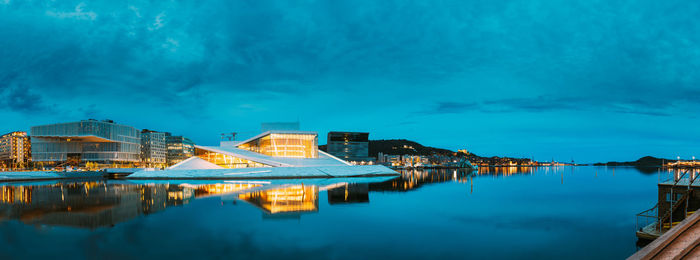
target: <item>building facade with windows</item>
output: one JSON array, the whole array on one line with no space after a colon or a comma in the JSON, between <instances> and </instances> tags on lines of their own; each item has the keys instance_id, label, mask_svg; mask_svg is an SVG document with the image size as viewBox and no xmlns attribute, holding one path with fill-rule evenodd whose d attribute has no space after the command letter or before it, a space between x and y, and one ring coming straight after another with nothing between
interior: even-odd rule
<instances>
[{"instance_id":1,"label":"building facade with windows","mask_svg":"<svg viewBox=\"0 0 700 260\"><path fill-rule=\"evenodd\" d=\"M142 130L141 135L141 158L142 166L149 167L161 168L166 166L167 158L166 135L164 132L159 132L147 130Z\"/></svg>"},{"instance_id":2,"label":"building facade with windows","mask_svg":"<svg viewBox=\"0 0 700 260\"><path fill-rule=\"evenodd\" d=\"M132 126L117 124L110 120L99 121L91 119L81 121L37 126L31 127L32 145L31 149L33 161L45 166L78 165L83 165L88 162L102 165L115 164L127 167L140 161L141 147L141 132Z\"/></svg>"},{"instance_id":3,"label":"building facade with windows","mask_svg":"<svg viewBox=\"0 0 700 260\"><path fill-rule=\"evenodd\" d=\"M195 156L195 144L189 139L185 137L181 136L174 136L170 133L165 133L167 154L166 157L166 163L169 165L173 165L181 162L191 157Z\"/></svg>"},{"instance_id":4,"label":"building facade with windows","mask_svg":"<svg viewBox=\"0 0 700 260\"><path fill-rule=\"evenodd\" d=\"M328 153L344 160L357 163L373 161L375 159L369 157L369 133L363 132L329 132L327 139L327 151Z\"/></svg>"},{"instance_id":5,"label":"building facade with windows","mask_svg":"<svg viewBox=\"0 0 700 260\"><path fill-rule=\"evenodd\" d=\"M30 139L26 132L20 131L16 131L0 136L0 169L7 169L12 170L21 169L25 169L29 167L31 162L31 144Z\"/></svg>"}]
</instances>

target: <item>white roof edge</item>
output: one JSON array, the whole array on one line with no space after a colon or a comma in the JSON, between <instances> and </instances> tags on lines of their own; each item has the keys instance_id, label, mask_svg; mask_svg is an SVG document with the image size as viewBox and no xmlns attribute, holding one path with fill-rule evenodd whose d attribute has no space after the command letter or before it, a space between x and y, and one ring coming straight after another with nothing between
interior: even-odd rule
<instances>
[{"instance_id":1,"label":"white roof edge","mask_svg":"<svg viewBox=\"0 0 700 260\"><path fill-rule=\"evenodd\" d=\"M351 164L350 163L346 161L336 157L319 149L318 151L319 153L327 156L331 158L341 162L347 165L353 165Z\"/></svg>"},{"instance_id":2,"label":"white roof edge","mask_svg":"<svg viewBox=\"0 0 700 260\"><path fill-rule=\"evenodd\" d=\"M255 162L270 166L277 167L290 167L294 165L291 165L275 161L259 158L252 157L223 150L219 149L216 147L195 145L195 147L200 149L207 150L232 156ZM240 148L235 148L238 149Z\"/></svg>"},{"instance_id":3,"label":"white roof edge","mask_svg":"<svg viewBox=\"0 0 700 260\"><path fill-rule=\"evenodd\" d=\"M189 158L182 161L169 167L166 168L169 169L175 167L179 167L179 166L188 162L192 160L194 160L194 158L199 158L196 156L191 156L193 157L189 157Z\"/></svg>"},{"instance_id":4,"label":"white roof edge","mask_svg":"<svg viewBox=\"0 0 700 260\"><path fill-rule=\"evenodd\" d=\"M318 135L318 133L317 132L309 131L289 130L270 130L265 132L264 132L252 137L238 143L237 146L240 145L244 144L264 136L271 134L313 134Z\"/></svg>"}]
</instances>

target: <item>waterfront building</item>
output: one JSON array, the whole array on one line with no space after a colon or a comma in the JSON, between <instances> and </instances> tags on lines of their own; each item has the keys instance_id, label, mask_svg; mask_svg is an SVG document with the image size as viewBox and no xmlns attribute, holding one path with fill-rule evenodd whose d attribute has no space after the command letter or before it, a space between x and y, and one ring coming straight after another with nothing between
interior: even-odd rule
<instances>
[{"instance_id":1,"label":"waterfront building","mask_svg":"<svg viewBox=\"0 0 700 260\"><path fill-rule=\"evenodd\" d=\"M173 165L181 162L195 155L195 144L189 139L185 137L181 136L174 136L170 133L165 133L167 154L166 157L166 163L169 165Z\"/></svg>"},{"instance_id":2,"label":"waterfront building","mask_svg":"<svg viewBox=\"0 0 700 260\"><path fill-rule=\"evenodd\" d=\"M12 170L19 169L24 169L28 167L31 161L31 142L26 132L20 131L16 131L0 136L0 169L8 169Z\"/></svg>"},{"instance_id":3,"label":"waterfront building","mask_svg":"<svg viewBox=\"0 0 700 260\"><path fill-rule=\"evenodd\" d=\"M700 209L700 181L697 180L700 175L700 170L696 169L669 169L671 177L658 183L658 200L655 206L648 210L637 214L637 230L636 234L639 238L652 240L657 238Z\"/></svg>"},{"instance_id":4,"label":"waterfront building","mask_svg":"<svg viewBox=\"0 0 700 260\"><path fill-rule=\"evenodd\" d=\"M402 164L402 156L398 155L391 155L380 152L379 154L378 152L378 156L377 163L393 166L401 166Z\"/></svg>"},{"instance_id":5,"label":"waterfront building","mask_svg":"<svg viewBox=\"0 0 700 260\"><path fill-rule=\"evenodd\" d=\"M344 160L359 164L372 161L375 159L368 156L369 152L369 133L363 132L329 132L327 138L327 151L328 153Z\"/></svg>"},{"instance_id":6,"label":"waterfront building","mask_svg":"<svg viewBox=\"0 0 700 260\"><path fill-rule=\"evenodd\" d=\"M150 167L160 168L165 166L167 161L167 152L168 150L166 146L166 134L163 132L158 132L145 129L141 133L141 161L143 166Z\"/></svg>"},{"instance_id":7,"label":"waterfront building","mask_svg":"<svg viewBox=\"0 0 700 260\"><path fill-rule=\"evenodd\" d=\"M322 151L318 149L318 136L316 132L311 132L291 130L287 131L274 130L263 133L243 141L239 142L223 139L219 146L205 146L195 145L195 156L175 164L162 171L140 171L132 174L127 178L150 178L154 176L162 177L195 179L200 178L257 178L266 177L275 178L348 177L397 175L398 173L381 165L359 166L354 166L348 162Z\"/></svg>"},{"instance_id":8,"label":"waterfront building","mask_svg":"<svg viewBox=\"0 0 700 260\"><path fill-rule=\"evenodd\" d=\"M196 156L201 159L222 168L276 167L290 166L300 164L329 165L345 165L345 162L318 150L317 139L317 133L313 132L297 131L287 131L275 130L263 133L248 139L241 142L222 140L220 146L216 147L206 146L196 146ZM203 167L202 162L192 161L190 164L196 163ZM178 166L179 169L184 166Z\"/></svg>"},{"instance_id":9,"label":"waterfront building","mask_svg":"<svg viewBox=\"0 0 700 260\"><path fill-rule=\"evenodd\" d=\"M141 144L141 133L136 128L125 125L117 124L110 120L99 121L91 119L74 122L35 126L31 127L30 134L32 138L32 158L34 162L44 166L83 165L87 162L105 165L132 167L134 163L140 162Z\"/></svg>"}]
</instances>

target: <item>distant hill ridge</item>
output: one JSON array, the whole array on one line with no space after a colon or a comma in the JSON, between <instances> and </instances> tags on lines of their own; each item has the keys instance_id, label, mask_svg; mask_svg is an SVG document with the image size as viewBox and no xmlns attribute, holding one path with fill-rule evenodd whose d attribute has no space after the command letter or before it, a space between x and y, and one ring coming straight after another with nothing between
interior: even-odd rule
<instances>
[{"instance_id":1,"label":"distant hill ridge","mask_svg":"<svg viewBox=\"0 0 700 260\"><path fill-rule=\"evenodd\" d=\"M392 155L422 155L426 156L431 155L452 155L456 152L446 149L424 146L416 142L404 139L390 139L386 140L369 140L369 156L376 156L380 153Z\"/></svg>"},{"instance_id":2,"label":"distant hill ridge","mask_svg":"<svg viewBox=\"0 0 700 260\"><path fill-rule=\"evenodd\" d=\"M627 166L648 167L657 167L662 165L666 162L673 161L671 160L662 158L658 158L650 156L645 156L635 161L625 162L617 162L597 163L593 165L600 166Z\"/></svg>"}]
</instances>

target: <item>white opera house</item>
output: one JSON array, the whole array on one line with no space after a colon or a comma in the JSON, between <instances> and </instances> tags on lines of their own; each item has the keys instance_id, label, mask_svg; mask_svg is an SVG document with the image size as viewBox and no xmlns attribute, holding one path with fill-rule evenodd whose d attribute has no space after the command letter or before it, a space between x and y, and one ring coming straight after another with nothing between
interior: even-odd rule
<instances>
[{"instance_id":1,"label":"white opera house","mask_svg":"<svg viewBox=\"0 0 700 260\"><path fill-rule=\"evenodd\" d=\"M163 170L143 170L128 176L128 178L143 179L249 179L270 178L322 178L345 177L364 177L398 175L398 173L382 165L355 166L318 149L318 134L314 132L291 130L271 130L243 141L221 141L220 146L196 146L195 156Z\"/></svg>"}]
</instances>

